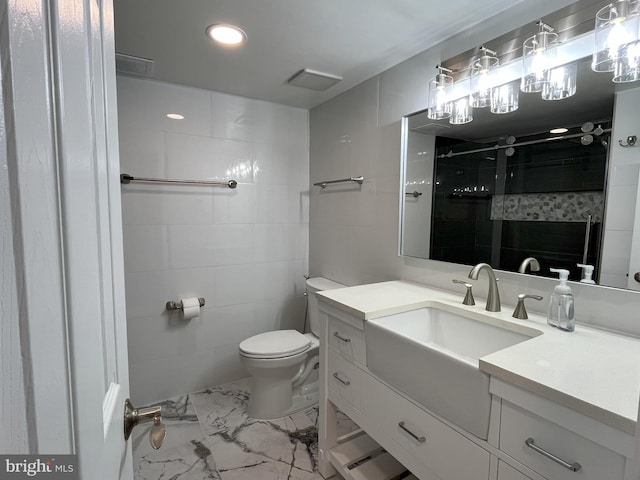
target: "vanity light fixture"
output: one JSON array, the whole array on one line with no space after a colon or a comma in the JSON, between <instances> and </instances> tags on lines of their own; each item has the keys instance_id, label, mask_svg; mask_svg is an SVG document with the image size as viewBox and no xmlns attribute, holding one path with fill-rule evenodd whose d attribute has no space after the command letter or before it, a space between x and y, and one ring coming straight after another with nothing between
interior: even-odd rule
<instances>
[{"instance_id":1,"label":"vanity light fixture","mask_svg":"<svg viewBox=\"0 0 640 480\"><path fill-rule=\"evenodd\" d=\"M482 56L471 63L470 70L471 87L470 104L473 108L482 108L490 106L492 81L491 76L493 70L498 66L499 62L496 52L481 46Z\"/></svg>"},{"instance_id":2,"label":"vanity light fixture","mask_svg":"<svg viewBox=\"0 0 640 480\"><path fill-rule=\"evenodd\" d=\"M585 53L585 37L566 38L560 46L558 35L552 27L540 20L536 23L538 31L523 42L521 58L501 64L496 52L482 46L474 52L468 67L453 71L438 64L438 73L431 81L429 88L429 99L427 117L431 120L449 119L450 124L463 124L473 121L473 108L483 108L489 106L492 114L506 114L517 110L519 105L519 92L540 92L542 99L550 101L567 99L577 92L577 62ZM592 69L597 72L613 72L613 82L619 83L640 81L640 0L614 0L596 13L595 29L588 34L596 40L593 54ZM550 133L564 133L556 130Z\"/></svg>"},{"instance_id":3,"label":"vanity light fixture","mask_svg":"<svg viewBox=\"0 0 640 480\"><path fill-rule=\"evenodd\" d=\"M548 76L549 70L555 60L557 50L554 48L557 44L557 40L558 36L551 27L540 20L537 24L539 28L538 33L526 39L523 44L523 74L521 82L521 90L526 93L537 92L542 92L545 84L548 82Z\"/></svg>"},{"instance_id":4,"label":"vanity light fixture","mask_svg":"<svg viewBox=\"0 0 640 480\"><path fill-rule=\"evenodd\" d=\"M449 97L453 83L453 77L449 74L453 72L437 64L438 73L431 81L429 87L429 96L428 111L427 115L429 119L436 120L446 119L451 117L452 109L452 103Z\"/></svg>"},{"instance_id":5,"label":"vanity light fixture","mask_svg":"<svg viewBox=\"0 0 640 480\"><path fill-rule=\"evenodd\" d=\"M218 43L227 46L238 46L242 44L246 41L247 37L246 33L237 26L229 24L213 24L207 27L206 32L207 36Z\"/></svg>"}]
</instances>

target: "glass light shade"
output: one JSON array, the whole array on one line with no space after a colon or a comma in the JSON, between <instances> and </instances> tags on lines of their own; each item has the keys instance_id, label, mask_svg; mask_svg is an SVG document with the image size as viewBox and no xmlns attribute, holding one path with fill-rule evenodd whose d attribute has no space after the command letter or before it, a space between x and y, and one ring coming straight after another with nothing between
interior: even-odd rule
<instances>
[{"instance_id":1,"label":"glass light shade","mask_svg":"<svg viewBox=\"0 0 640 480\"><path fill-rule=\"evenodd\" d=\"M636 41L626 45L620 49L620 55L614 63L613 82L620 83L634 82L640 79L640 42Z\"/></svg>"},{"instance_id":2,"label":"glass light shade","mask_svg":"<svg viewBox=\"0 0 640 480\"><path fill-rule=\"evenodd\" d=\"M520 88L525 93L542 92L545 83L548 81L547 76L548 71L555 61L557 50L554 48L557 43L557 34L549 31L542 31L524 41L523 45L523 73Z\"/></svg>"},{"instance_id":3,"label":"glass light shade","mask_svg":"<svg viewBox=\"0 0 640 480\"><path fill-rule=\"evenodd\" d=\"M639 18L637 9L638 1L619 0L604 7L597 12L595 24L595 41L592 65L592 70L599 72L613 72L616 68L616 61L627 54L625 47L629 44L638 41Z\"/></svg>"},{"instance_id":4,"label":"glass light shade","mask_svg":"<svg viewBox=\"0 0 640 480\"><path fill-rule=\"evenodd\" d=\"M519 97L519 89L516 81L492 88L491 93L491 102L490 109L491 113L500 114L505 114L513 112L518 109Z\"/></svg>"},{"instance_id":5,"label":"glass light shade","mask_svg":"<svg viewBox=\"0 0 640 480\"><path fill-rule=\"evenodd\" d=\"M544 84L542 94L542 99L547 100L561 100L569 97L575 94L576 90L577 68L577 63L561 66L549 70L547 78L548 81Z\"/></svg>"},{"instance_id":6,"label":"glass light shade","mask_svg":"<svg viewBox=\"0 0 640 480\"><path fill-rule=\"evenodd\" d=\"M439 73L431 81L429 89L428 118L437 120L450 118L452 109L452 104L449 98L453 83L453 78L447 74Z\"/></svg>"},{"instance_id":7,"label":"glass light shade","mask_svg":"<svg viewBox=\"0 0 640 480\"><path fill-rule=\"evenodd\" d=\"M491 89L493 81L493 74L492 69L498 65L498 58L490 55L484 55L471 65L471 71L470 76L471 82L470 89L471 87L470 103L473 108L482 108L490 106L491 98Z\"/></svg>"},{"instance_id":8,"label":"glass light shade","mask_svg":"<svg viewBox=\"0 0 640 480\"><path fill-rule=\"evenodd\" d=\"M465 124L471 122L473 119L473 110L470 104L469 96L466 96L452 102L452 113L449 122L455 125Z\"/></svg>"}]
</instances>

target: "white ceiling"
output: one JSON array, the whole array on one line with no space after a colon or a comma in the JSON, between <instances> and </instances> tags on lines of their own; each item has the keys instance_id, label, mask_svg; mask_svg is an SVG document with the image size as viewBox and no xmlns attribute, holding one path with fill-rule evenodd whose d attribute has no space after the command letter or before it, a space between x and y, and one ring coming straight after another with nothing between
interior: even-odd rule
<instances>
[{"instance_id":1,"label":"white ceiling","mask_svg":"<svg viewBox=\"0 0 640 480\"><path fill-rule=\"evenodd\" d=\"M115 0L115 20L116 50L120 53L154 59L154 79L305 108L311 108L459 32L523 0L452 0L441 2L426 0ZM286 80L303 67L344 77L342 81L323 93L288 85ZM214 45L205 35L206 26L215 23L232 23L246 31L249 40L242 48L227 49Z\"/></svg>"}]
</instances>

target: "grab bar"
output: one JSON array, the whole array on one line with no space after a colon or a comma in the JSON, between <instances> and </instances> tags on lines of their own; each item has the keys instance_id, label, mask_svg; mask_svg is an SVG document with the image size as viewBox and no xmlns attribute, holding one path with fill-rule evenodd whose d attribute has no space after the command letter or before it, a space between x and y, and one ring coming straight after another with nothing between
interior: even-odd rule
<instances>
[{"instance_id":1,"label":"grab bar","mask_svg":"<svg viewBox=\"0 0 640 480\"><path fill-rule=\"evenodd\" d=\"M588 214L587 216L585 232L585 240L583 252L583 264L588 263L589 245L590 241L590 237L592 222L592 215Z\"/></svg>"},{"instance_id":2,"label":"grab bar","mask_svg":"<svg viewBox=\"0 0 640 480\"><path fill-rule=\"evenodd\" d=\"M353 182L357 183L361 185L364 181L364 177L362 176L358 176L360 177L351 177L343 179L335 180L325 181L314 183L314 186L319 186L323 189L328 185L338 183Z\"/></svg>"},{"instance_id":3,"label":"grab bar","mask_svg":"<svg viewBox=\"0 0 640 480\"><path fill-rule=\"evenodd\" d=\"M225 186L234 190L237 186L237 180L219 181L204 181L194 180L172 179L166 179L142 177L135 177L128 174L120 174L120 180L121 184L128 184L132 182L159 183L180 184Z\"/></svg>"}]
</instances>

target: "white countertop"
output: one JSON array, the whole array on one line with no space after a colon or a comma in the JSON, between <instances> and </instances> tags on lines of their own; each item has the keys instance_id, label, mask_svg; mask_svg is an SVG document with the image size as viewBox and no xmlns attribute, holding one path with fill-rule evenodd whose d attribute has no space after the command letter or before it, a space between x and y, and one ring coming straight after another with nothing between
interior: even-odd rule
<instances>
[{"instance_id":1,"label":"white countertop","mask_svg":"<svg viewBox=\"0 0 640 480\"><path fill-rule=\"evenodd\" d=\"M481 371L523 388L629 434L635 435L640 389L640 340L583 326L578 324L574 332L565 332L548 326L544 316L529 313L529 320L518 320L511 317L514 306L502 304L502 312L488 312L484 309L485 301L476 299L476 306L462 306L463 294L456 294L405 281L392 281L331 290L317 293L321 300L360 319L367 320L424 307L435 300L472 312L489 316L500 322L510 322L537 329L544 334L481 358L478 365Z\"/></svg>"}]
</instances>

